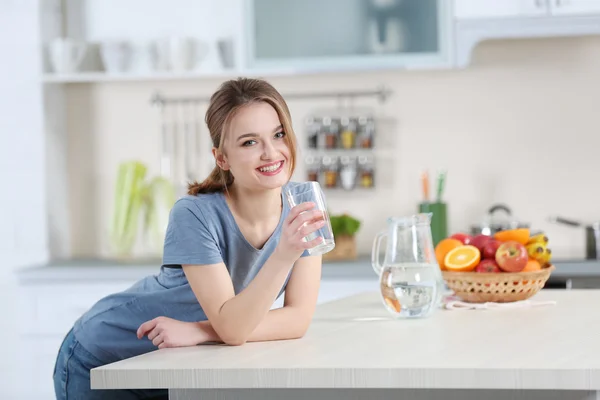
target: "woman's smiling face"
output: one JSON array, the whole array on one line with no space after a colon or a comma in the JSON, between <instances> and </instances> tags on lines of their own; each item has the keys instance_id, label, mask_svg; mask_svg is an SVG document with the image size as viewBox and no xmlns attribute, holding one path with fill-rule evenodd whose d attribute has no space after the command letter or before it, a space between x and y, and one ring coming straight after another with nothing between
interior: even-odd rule
<instances>
[{"instance_id":1,"label":"woman's smiling face","mask_svg":"<svg viewBox=\"0 0 600 400\"><path fill-rule=\"evenodd\" d=\"M276 110L269 104L265 102L258 102L242 107L234 116L225 135L223 146L224 153L216 158L221 168L230 171L234 177L235 185L252 190L274 189L282 186L290 179L289 167L290 150L288 146L286 136Z\"/></svg>"}]
</instances>

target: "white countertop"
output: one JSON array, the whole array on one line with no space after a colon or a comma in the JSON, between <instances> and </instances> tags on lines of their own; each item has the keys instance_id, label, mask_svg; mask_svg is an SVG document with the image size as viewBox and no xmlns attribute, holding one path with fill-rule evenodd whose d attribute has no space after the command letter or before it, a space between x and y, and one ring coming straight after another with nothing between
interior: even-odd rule
<instances>
[{"instance_id":1,"label":"white countertop","mask_svg":"<svg viewBox=\"0 0 600 400\"><path fill-rule=\"evenodd\" d=\"M367 293L318 306L311 327L305 337L297 340L251 343L241 346L209 345L161 350L91 370L92 389L131 388L341 388L553 389L572 390L600 390L600 311L600 290L544 290L532 300L557 300L557 305L523 309L439 311L427 319L393 320L383 307L377 293Z\"/></svg>"}]
</instances>

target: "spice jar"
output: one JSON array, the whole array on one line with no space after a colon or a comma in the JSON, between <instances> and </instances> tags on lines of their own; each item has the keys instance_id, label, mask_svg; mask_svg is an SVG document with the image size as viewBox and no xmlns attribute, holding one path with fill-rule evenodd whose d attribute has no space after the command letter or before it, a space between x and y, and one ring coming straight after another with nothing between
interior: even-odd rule
<instances>
[{"instance_id":1,"label":"spice jar","mask_svg":"<svg viewBox=\"0 0 600 400\"><path fill-rule=\"evenodd\" d=\"M360 186L364 188L370 188L374 187L374 162L372 157L366 156L360 156L358 160L359 166L359 176Z\"/></svg>"},{"instance_id":2,"label":"spice jar","mask_svg":"<svg viewBox=\"0 0 600 400\"><path fill-rule=\"evenodd\" d=\"M363 148L373 148L373 140L375 132L375 122L373 117L369 117L361 116L358 123L358 147Z\"/></svg>"},{"instance_id":3,"label":"spice jar","mask_svg":"<svg viewBox=\"0 0 600 400\"><path fill-rule=\"evenodd\" d=\"M321 134L324 140L324 149L334 149L337 147L337 143L339 134L339 121L331 118L332 117L324 117L322 124Z\"/></svg>"},{"instance_id":4,"label":"spice jar","mask_svg":"<svg viewBox=\"0 0 600 400\"><path fill-rule=\"evenodd\" d=\"M339 173L341 186L347 190L351 190L355 187L356 183L357 171L356 159L348 156L342 156L340 159L340 169Z\"/></svg>"},{"instance_id":5,"label":"spice jar","mask_svg":"<svg viewBox=\"0 0 600 400\"><path fill-rule=\"evenodd\" d=\"M356 137L356 122L353 118L343 117L341 120L341 131L340 135L341 147L345 149L351 149L355 147Z\"/></svg>"},{"instance_id":6,"label":"spice jar","mask_svg":"<svg viewBox=\"0 0 600 400\"><path fill-rule=\"evenodd\" d=\"M320 160L313 156L307 156L305 160L306 164L307 176L307 180L310 181L314 181L319 182Z\"/></svg>"},{"instance_id":7,"label":"spice jar","mask_svg":"<svg viewBox=\"0 0 600 400\"><path fill-rule=\"evenodd\" d=\"M324 156L322 159L323 184L324 187L329 188L333 188L337 187L338 170L337 161L336 157Z\"/></svg>"},{"instance_id":8,"label":"spice jar","mask_svg":"<svg viewBox=\"0 0 600 400\"><path fill-rule=\"evenodd\" d=\"M306 126L306 130L308 139L308 147L312 149L316 149L318 145L318 137L320 132L321 124L320 119L313 117L308 117L305 122Z\"/></svg>"}]
</instances>

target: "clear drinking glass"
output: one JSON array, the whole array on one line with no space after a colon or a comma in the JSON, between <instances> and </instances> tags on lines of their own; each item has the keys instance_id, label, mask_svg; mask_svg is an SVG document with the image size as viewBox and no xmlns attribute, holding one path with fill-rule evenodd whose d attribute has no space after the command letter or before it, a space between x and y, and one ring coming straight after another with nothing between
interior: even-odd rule
<instances>
[{"instance_id":1,"label":"clear drinking glass","mask_svg":"<svg viewBox=\"0 0 600 400\"><path fill-rule=\"evenodd\" d=\"M318 182L311 181L299 184L285 190L285 195L288 201L290 208L292 208L299 204L306 202L312 202L316 204L315 209L322 211L326 222L323 227L305 237L303 241L310 241L318 237L322 237L323 241L315 247L307 250L310 255L324 254L330 251L335 247L335 243L324 194Z\"/></svg>"},{"instance_id":2,"label":"clear drinking glass","mask_svg":"<svg viewBox=\"0 0 600 400\"><path fill-rule=\"evenodd\" d=\"M443 279L435 255L431 230L431 213L424 213L412 216L387 218L387 229L377 234L373 242L372 265L375 271L380 277L380 292L385 308L397 318L416 318L429 316L438 308L441 301L443 288ZM383 238L388 239L383 264L379 262L379 255L380 243Z\"/></svg>"}]
</instances>

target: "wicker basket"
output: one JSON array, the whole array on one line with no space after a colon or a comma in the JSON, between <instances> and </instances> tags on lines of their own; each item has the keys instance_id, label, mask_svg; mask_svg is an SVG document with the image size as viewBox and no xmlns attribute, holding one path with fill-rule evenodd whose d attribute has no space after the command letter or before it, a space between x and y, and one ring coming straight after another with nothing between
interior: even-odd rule
<instances>
[{"instance_id":1,"label":"wicker basket","mask_svg":"<svg viewBox=\"0 0 600 400\"><path fill-rule=\"evenodd\" d=\"M542 289L555 267L551 266L535 271L512 273L494 273L460 272L442 271L443 277L447 285L458 297L467 302L475 303L496 302L511 302L525 300L531 297L537 293Z\"/></svg>"}]
</instances>

